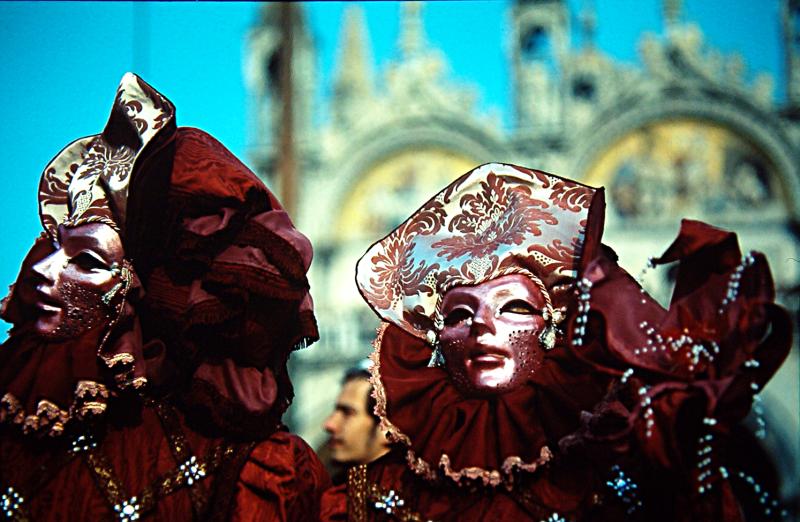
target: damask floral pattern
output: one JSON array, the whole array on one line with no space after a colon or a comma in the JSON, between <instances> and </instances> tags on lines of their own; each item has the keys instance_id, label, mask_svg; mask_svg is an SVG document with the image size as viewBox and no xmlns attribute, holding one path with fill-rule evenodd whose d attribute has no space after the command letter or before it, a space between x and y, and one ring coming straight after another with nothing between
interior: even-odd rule
<instances>
[{"instance_id":1,"label":"damask floral pattern","mask_svg":"<svg viewBox=\"0 0 800 522\"><path fill-rule=\"evenodd\" d=\"M428 325L435 324L436 306L442 292L457 284L472 284L492 278L510 269L521 268L541 279L548 288L558 285L558 292L567 293L577 274L590 209L594 201L602 199L601 191L557 176L512 165L493 163L478 167L459 178L428 201L405 222L385 238L371 247L358 263L356 279L362 295L381 318L397 325L417 337L426 338Z\"/></svg>"},{"instance_id":2,"label":"damask floral pattern","mask_svg":"<svg viewBox=\"0 0 800 522\"><path fill-rule=\"evenodd\" d=\"M535 244L528 246L528 252L547 270L564 273L569 271L572 267L576 254L581 251L582 242L580 238L573 238L571 246L564 245L560 239L556 239L549 245Z\"/></svg>"},{"instance_id":3,"label":"damask floral pattern","mask_svg":"<svg viewBox=\"0 0 800 522\"><path fill-rule=\"evenodd\" d=\"M134 74L128 73L123 78L117 91L115 106L105 131L101 134L78 140L69 145L56 156L44 170L39 187L40 215L43 226L52 238L56 237L58 224L64 223L74 226L89 222L104 222L116 228L115 213L124 219L130 175L137 157L160 128L174 118L174 106ZM130 136L125 134L125 129L135 128L136 135ZM108 196L113 194L113 212Z\"/></svg>"},{"instance_id":4,"label":"damask floral pattern","mask_svg":"<svg viewBox=\"0 0 800 522\"><path fill-rule=\"evenodd\" d=\"M447 227L451 232L461 232L431 245L439 250L436 256L445 257L448 261L465 256L484 258L495 251L500 245L521 245L527 235L541 236L540 221L554 226L558 221L552 213L539 209L548 206L546 202L530 198L530 187L521 186L514 189L494 174L489 174L486 180L480 184L482 190L478 193L465 195L459 200L462 212L454 216Z\"/></svg>"},{"instance_id":5,"label":"damask floral pattern","mask_svg":"<svg viewBox=\"0 0 800 522\"><path fill-rule=\"evenodd\" d=\"M98 175L104 179L112 180L117 183L126 181L130 174L136 151L123 145L116 147L112 147L102 140L96 140L90 150L86 155L84 163L87 172L91 175Z\"/></svg>"},{"instance_id":6,"label":"damask floral pattern","mask_svg":"<svg viewBox=\"0 0 800 522\"><path fill-rule=\"evenodd\" d=\"M40 209L40 215L43 227L49 236L54 239L57 237L57 225L67 220L70 215L70 205L69 186L78 169L84 154L94 137L87 137L73 142L69 145L47 165L40 179L38 194Z\"/></svg>"},{"instance_id":7,"label":"damask floral pattern","mask_svg":"<svg viewBox=\"0 0 800 522\"><path fill-rule=\"evenodd\" d=\"M405 229L400 233L388 239L384 249L374 255L371 259L372 264L377 267L374 277L369 279L371 294L379 305L383 308L392 309L398 303L409 289L432 294L435 289L425 282L428 275L439 268L438 264L429 265L423 260L416 264L413 258L408 255L409 241L415 234L406 234Z\"/></svg>"},{"instance_id":8,"label":"damask floral pattern","mask_svg":"<svg viewBox=\"0 0 800 522\"><path fill-rule=\"evenodd\" d=\"M588 187L576 185L563 181L559 181L554 184L551 196L551 201L563 210L568 210L574 212L578 212L582 209L588 209L592 200L593 190Z\"/></svg>"}]
</instances>

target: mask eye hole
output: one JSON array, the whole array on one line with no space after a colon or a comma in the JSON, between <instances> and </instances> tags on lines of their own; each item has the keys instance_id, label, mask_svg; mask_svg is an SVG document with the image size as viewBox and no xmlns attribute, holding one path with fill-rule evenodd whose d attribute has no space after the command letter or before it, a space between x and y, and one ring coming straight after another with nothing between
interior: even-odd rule
<instances>
[{"instance_id":1,"label":"mask eye hole","mask_svg":"<svg viewBox=\"0 0 800 522\"><path fill-rule=\"evenodd\" d=\"M444 319L444 324L447 326L454 326L470 319L471 319L473 314L465 308L460 307L455 309L448 313Z\"/></svg>"},{"instance_id":2,"label":"mask eye hole","mask_svg":"<svg viewBox=\"0 0 800 522\"><path fill-rule=\"evenodd\" d=\"M98 257L86 251L84 251L79 253L70 260L70 262L87 271L94 270L108 270L109 268L107 264Z\"/></svg>"},{"instance_id":3,"label":"mask eye hole","mask_svg":"<svg viewBox=\"0 0 800 522\"><path fill-rule=\"evenodd\" d=\"M520 299L515 299L503 305L500 310L501 313L509 313L523 315L541 315L541 311L535 308L532 304Z\"/></svg>"}]
</instances>

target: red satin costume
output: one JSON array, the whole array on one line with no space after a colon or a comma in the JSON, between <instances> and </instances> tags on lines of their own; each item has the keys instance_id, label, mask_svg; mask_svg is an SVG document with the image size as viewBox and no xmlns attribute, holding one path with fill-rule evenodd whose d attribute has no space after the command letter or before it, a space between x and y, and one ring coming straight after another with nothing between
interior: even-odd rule
<instances>
[{"instance_id":1,"label":"red satin costume","mask_svg":"<svg viewBox=\"0 0 800 522\"><path fill-rule=\"evenodd\" d=\"M639 520L656 521L737 521L749 514L757 519L781 519L775 495L754 494L747 478L752 478L736 448L744 448L737 426L750 409L755 396L781 364L791 345L791 327L786 311L774 304L774 288L765 258L757 253L741 254L735 235L696 221L684 221L677 239L652 265L677 263L675 288L668 308L661 307L617 262L613 250L601 244L604 204L602 190L538 171L502 164L487 164L455 180L385 238L371 247L358 264L356 280L366 301L384 321L374 345L372 376L379 417L395 449L371 464L351 468L347 484L325 493L322 511L324 520L528 520L553 522ZM510 274L521 274L533 281L546 299L498 306L495 313L533 313L539 339L523 333L508 338L528 342L529 364L517 364L524 383L492 393L462 385L448 365L456 350L438 354L449 328L464 320L483 336L476 324L492 321L448 311L446 293L453 288L484 285ZM491 348L471 348L472 364L490 365L503 354Z\"/></svg>"},{"instance_id":2,"label":"red satin costume","mask_svg":"<svg viewBox=\"0 0 800 522\"><path fill-rule=\"evenodd\" d=\"M330 481L314 452L280 423L294 393L285 367L290 353L319 339L306 277L312 248L262 182L215 139L198 129L176 127L172 103L136 76L128 73L122 81L104 132L69 144L46 168L38 191L44 232L31 250L3 308L3 317L14 325L0 352L0 501L5 516L13 520L314 520L318 515L319 497Z\"/></svg>"}]
</instances>

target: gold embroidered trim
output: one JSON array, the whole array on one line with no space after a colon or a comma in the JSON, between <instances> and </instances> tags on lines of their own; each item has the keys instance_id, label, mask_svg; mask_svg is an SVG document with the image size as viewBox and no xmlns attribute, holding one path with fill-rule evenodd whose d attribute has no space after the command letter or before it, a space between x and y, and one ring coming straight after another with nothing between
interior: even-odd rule
<instances>
[{"instance_id":1,"label":"gold embroidered trim","mask_svg":"<svg viewBox=\"0 0 800 522\"><path fill-rule=\"evenodd\" d=\"M108 356L102 355L101 356L108 367L111 368L119 364L133 364L135 360L134 356L129 353L120 353L112 356Z\"/></svg>"},{"instance_id":2,"label":"gold embroidered trim","mask_svg":"<svg viewBox=\"0 0 800 522\"><path fill-rule=\"evenodd\" d=\"M96 397L109 398L109 393L106 386L98 382L86 380L79 380L76 386L75 397L82 398L90 397L94 398Z\"/></svg>"},{"instance_id":3,"label":"gold embroidered trim","mask_svg":"<svg viewBox=\"0 0 800 522\"><path fill-rule=\"evenodd\" d=\"M28 414L25 410L20 400L10 393L6 393L0 400L0 422L9 422L14 424L21 425L24 433L39 433L54 437L61 435L64 431L66 424L73 418L83 419L88 416L97 416L103 414L107 408L105 401L110 394L107 388L102 384L87 380L82 380L77 383L74 394L75 400L69 410L63 410L54 402L44 399L37 403L36 412Z\"/></svg>"},{"instance_id":4,"label":"gold embroidered trim","mask_svg":"<svg viewBox=\"0 0 800 522\"><path fill-rule=\"evenodd\" d=\"M12 393L6 393L0 400L0 421L8 421L17 424L22 424L25 419L25 413L19 400Z\"/></svg>"},{"instance_id":5,"label":"gold embroidered trim","mask_svg":"<svg viewBox=\"0 0 800 522\"><path fill-rule=\"evenodd\" d=\"M102 414L106 411L107 407L105 400L110 396L109 392L106 386L98 382L86 380L80 380L76 386L75 397L78 399L71 409L71 413L77 417L82 419L91 416L98 416Z\"/></svg>"},{"instance_id":6,"label":"gold embroidered trim","mask_svg":"<svg viewBox=\"0 0 800 522\"><path fill-rule=\"evenodd\" d=\"M367 464L361 464L352 467L348 470L347 491L347 508L348 520L351 522L367 522L367 511L366 507L367 497Z\"/></svg>"},{"instance_id":7,"label":"gold embroidered trim","mask_svg":"<svg viewBox=\"0 0 800 522\"><path fill-rule=\"evenodd\" d=\"M347 492L347 514L349 522L367 522L369 509L373 509L389 515L402 522L422 522L426 519L418 513L405 506L399 490L386 490L367 480L367 464L360 464L348 469Z\"/></svg>"},{"instance_id":8,"label":"gold embroidered trim","mask_svg":"<svg viewBox=\"0 0 800 522\"><path fill-rule=\"evenodd\" d=\"M206 475L206 465L202 462L197 460L192 454L188 443L178 421L178 413L173 407L161 402L155 402L154 406L169 444L170 449L176 462L180 464L190 486L194 480L194 476L201 478ZM206 498L198 488L191 488L189 492L196 519L205 512ZM194 475L186 473L190 467L194 470ZM192 480L188 480L191 476Z\"/></svg>"},{"instance_id":9,"label":"gold embroidered trim","mask_svg":"<svg viewBox=\"0 0 800 522\"><path fill-rule=\"evenodd\" d=\"M387 400L380 373L380 351L384 333L389 326L388 322L382 322L377 331L377 335L373 343L373 350L369 357L373 363L370 369L371 375L372 395L376 402L375 413L380 419L380 430L387 432L387 437L390 441L402 443L407 447L406 459L411 470L428 480L435 480L438 476L437 469L416 454L412 447L411 439L392 423L388 418L386 411ZM463 478L482 481L483 485L497 486L503 483L510 488L513 482L513 473L515 469L532 472L552 459L552 451L546 446L542 446L538 459L528 463L518 456L507 457L499 470L495 470L478 467L467 467L456 470L451 465L450 457L446 454L441 455L438 465L442 472L457 483Z\"/></svg>"},{"instance_id":10,"label":"gold embroidered trim","mask_svg":"<svg viewBox=\"0 0 800 522\"><path fill-rule=\"evenodd\" d=\"M127 498L110 464L100 450L94 449L87 451L86 456L87 463L98 487L104 494L113 511L119 515L126 508L133 510L140 518L154 510L159 501L183 487L190 488L189 494L192 498L193 508L195 508L194 487L211 474L222 464L223 460L230 457L235 451L234 445L220 444L211 448L203 460L191 456L183 462L179 461L176 468L156 479L139 494ZM182 446L181 454L189 455L188 446ZM176 440L184 440L180 434ZM196 515L202 519L202 511ZM205 506L204 500L201 507Z\"/></svg>"},{"instance_id":11,"label":"gold embroidered trim","mask_svg":"<svg viewBox=\"0 0 800 522\"><path fill-rule=\"evenodd\" d=\"M76 409L77 416L80 418L85 418L89 416L97 416L102 414L107 409L107 405L104 403L91 401L85 403Z\"/></svg>"},{"instance_id":12,"label":"gold embroidered trim","mask_svg":"<svg viewBox=\"0 0 800 522\"><path fill-rule=\"evenodd\" d=\"M69 417L68 413L62 410L55 404L47 400L41 400L37 405L36 413L27 416L21 406L14 417L13 422L18 424L22 422L22 428L24 433L29 433L42 432L52 436L60 435L64 429L64 425ZM20 401L16 401L18 405Z\"/></svg>"}]
</instances>

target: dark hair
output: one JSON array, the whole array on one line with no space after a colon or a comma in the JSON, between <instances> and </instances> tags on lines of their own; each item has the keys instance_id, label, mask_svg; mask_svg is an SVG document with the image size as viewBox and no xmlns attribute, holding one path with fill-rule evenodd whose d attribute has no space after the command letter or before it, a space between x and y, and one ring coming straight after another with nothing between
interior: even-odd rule
<instances>
[{"instance_id":1,"label":"dark hair","mask_svg":"<svg viewBox=\"0 0 800 522\"><path fill-rule=\"evenodd\" d=\"M351 368L346 371L342 380L342 385L355 380L364 380L369 382L371 375L365 364L360 364ZM369 390L368 388L365 408L367 413L371 416L376 426L379 423L380 419L375 413L376 401L372 394L373 388L370 382Z\"/></svg>"}]
</instances>

